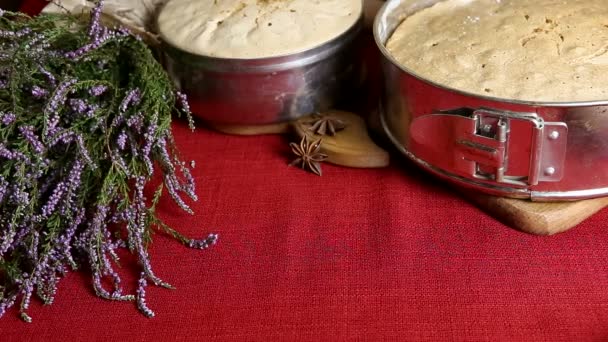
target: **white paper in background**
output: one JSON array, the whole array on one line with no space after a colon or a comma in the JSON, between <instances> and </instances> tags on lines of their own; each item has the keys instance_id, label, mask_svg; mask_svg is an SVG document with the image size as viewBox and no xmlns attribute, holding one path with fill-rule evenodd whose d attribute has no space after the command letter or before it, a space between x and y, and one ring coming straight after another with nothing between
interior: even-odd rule
<instances>
[{"instance_id":1,"label":"white paper in background","mask_svg":"<svg viewBox=\"0 0 608 342\"><path fill-rule=\"evenodd\" d=\"M105 0L104 12L112 15L126 24L148 32L156 33L154 21L158 9L165 3L171 0ZM63 10L54 3L59 4L66 9L75 13L94 7L94 1L82 0L55 0L46 6L43 12L62 12ZM368 27L371 27L375 16L380 7L384 4L385 0L363 0L364 4L364 8L365 22ZM201 0L192 0L196 2Z\"/></svg>"},{"instance_id":2,"label":"white paper in background","mask_svg":"<svg viewBox=\"0 0 608 342\"><path fill-rule=\"evenodd\" d=\"M155 33L154 26L154 19L156 15L156 11L165 3L170 0L105 0L103 12L110 14L124 23L124 24L132 26L141 30ZM64 8L73 13L76 13L91 9L95 6L95 1L79 0L54 0L44 8L43 12L51 13L64 12Z\"/></svg>"}]
</instances>

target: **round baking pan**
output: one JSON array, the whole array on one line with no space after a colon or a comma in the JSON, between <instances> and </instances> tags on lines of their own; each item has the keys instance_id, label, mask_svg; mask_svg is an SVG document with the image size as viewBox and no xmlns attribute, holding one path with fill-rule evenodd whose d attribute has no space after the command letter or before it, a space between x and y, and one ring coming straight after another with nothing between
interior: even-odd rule
<instances>
[{"instance_id":1,"label":"round baking pan","mask_svg":"<svg viewBox=\"0 0 608 342\"><path fill-rule=\"evenodd\" d=\"M363 26L362 15L350 28L337 37L313 48L294 54L274 57L249 59L221 58L192 54L164 42L163 47L167 55L167 69L183 92L188 95L192 110L196 115L210 123L225 125L263 125L290 121L311 113L328 109L345 99L357 85L361 83L361 73L357 59L357 38Z\"/></svg>"},{"instance_id":2,"label":"round baking pan","mask_svg":"<svg viewBox=\"0 0 608 342\"><path fill-rule=\"evenodd\" d=\"M385 44L399 24L408 16L442 0L390 0L379 10L374 23L374 37L382 56L384 87L380 103L380 114L385 132L399 150L418 165L451 182L490 194L543 201L586 199L608 195L608 101L568 102L541 102L512 100L472 94L438 84L421 77L397 62L385 48Z\"/></svg>"}]
</instances>

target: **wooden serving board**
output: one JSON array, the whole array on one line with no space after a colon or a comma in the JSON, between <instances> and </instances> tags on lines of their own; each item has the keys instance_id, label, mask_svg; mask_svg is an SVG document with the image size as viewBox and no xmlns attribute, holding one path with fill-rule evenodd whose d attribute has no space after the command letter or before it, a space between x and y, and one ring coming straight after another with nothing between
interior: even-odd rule
<instances>
[{"instance_id":1,"label":"wooden serving board","mask_svg":"<svg viewBox=\"0 0 608 342\"><path fill-rule=\"evenodd\" d=\"M570 202L534 202L527 200L507 198L462 191L465 197L481 209L485 211L497 219L513 228L532 234L539 235L552 235L566 231L576 226L599 211L608 206L608 197Z\"/></svg>"},{"instance_id":2,"label":"wooden serving board","mask_svg":"<svg viewBox=\"0 0 608 342\"><path fill-rule=\"evenodd\" d=\"M346 124L346 128L343 131L337 132L335 136L327 136L319 137L309 130L310 123L314 121L314 117L304 117L292 123L293 130L300 139L306 136L312 141L318 139L322 139L321 151L328 155L328 162L338 165L355 168L380 168L388 166L390 162L390 156L388 152L379 146L370 138L365 120L360 116L350 112L334 110L323 112L324 116L336 119Z\"/></svg>"}]
</instances>

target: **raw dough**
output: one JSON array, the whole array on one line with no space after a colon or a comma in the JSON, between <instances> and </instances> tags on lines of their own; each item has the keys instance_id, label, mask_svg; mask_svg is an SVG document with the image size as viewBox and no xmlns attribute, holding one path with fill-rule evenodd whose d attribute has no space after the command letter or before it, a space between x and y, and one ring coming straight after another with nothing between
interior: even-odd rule
<instances>
[{"instance_id":1,"label":"raw dough","mask_svg":"<svg viewBox=\"0 0 608 342\"><path fill-rule=\"evenodd\" d=\"M449 87L486 96L532 101L552 102L602 100L608 100L608 0L447 0L413 14L404 20L387 42L386 47L399 63L420 76Z\"/></svg>"},{"instance_id":2,"label":"raw dough","mask_svg":"<svg viewBox=\"0 0 608 342\"><path fill-rule=\"evenodd\" d=\"M315 47L336 37L350 28L360 18L362 11L362 0L172 0L159 12L158 27L162 39L178 48L195 54L226 58L258 58L278 56L296 53Z\"/></svg>"}]
</instances>

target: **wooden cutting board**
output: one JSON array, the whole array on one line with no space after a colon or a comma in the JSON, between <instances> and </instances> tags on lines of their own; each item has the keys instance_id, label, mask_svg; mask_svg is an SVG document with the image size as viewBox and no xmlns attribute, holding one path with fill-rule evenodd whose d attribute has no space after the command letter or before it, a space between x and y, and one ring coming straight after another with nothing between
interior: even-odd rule
<instances>
[{"instance_id":1,"label":"wooden cutting board","mask_svg":"<svg viewBox=\"0 0 608 342\"><path fill-rule=\"evenodd\" d=\"M604 208L608 206L608 198L602 198L570 202L534 202L527 200L506 198L464 191L462 191L465 197L477 206L497 219L511 227L525 232L537 235L552 235L566 231L575 227L582 222Z\"/></svg>"}]
</instances>

